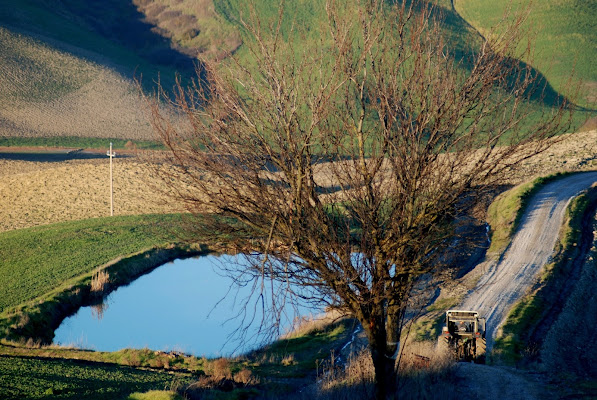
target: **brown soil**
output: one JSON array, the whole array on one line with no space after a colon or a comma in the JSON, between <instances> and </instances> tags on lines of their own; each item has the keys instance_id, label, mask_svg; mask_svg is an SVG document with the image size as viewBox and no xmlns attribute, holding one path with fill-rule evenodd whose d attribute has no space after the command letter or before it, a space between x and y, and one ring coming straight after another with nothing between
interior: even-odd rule
<instances>
[{"instance_id":1,"label":"brown soil","mask_svg":"<svg viewBox=\"0 0 597 400\"><path fill-rule=\"evenodd\" d=\"M105 216L110 215L109 170L109 160L104 155L104 159L76 160L57 162L44 162L7 160L0 157L0 231L22 228L58 222ZM114 185L114 215L182 212L182 207L170 204L166 195L159 190L160 181L152 179L146 166L133 158L116 158L113 163Z\"/></svg>"},{"instance_id":2,"label":"brown soil","mask_svg":"<svg viewBox=\"0 0 597 400\"><path fill-rule=\"evenodd\" d=\"M574 171L593 170L597 169L597 130L581 132L569 134L553 139L554 143L550 148L542 153L523 162L519 173L512 177L512 183L515 184L525 181L535 176L545 176L555 172L566 171Z\"/></svg>"},{"instance_id":3,"label":"brown soil","mask_svg":"<svg viewBox=\"0 0 597 400\"><path fill-rule=\"evenodd\" d=\"M59 159L49 162L47 153L29 153L27 158L12 159L4 151L0 156L0 231L64 221L82 219L109 215L109 160L103 153L97 153L94 159L87 153L78 154L84 159ZM183 211L181 207L172 203L168 197L158 189L162 185L159 180L152 177L144 164L132 157L114 159L114 189L115 215L173 212ZM597 130L568 135L544 153L525 162L520 174L511 178L513 183L535 176L563 170L585 170L597 167ZM21 154L23 149L17 149Z\"/></svg>"}]
</instances>

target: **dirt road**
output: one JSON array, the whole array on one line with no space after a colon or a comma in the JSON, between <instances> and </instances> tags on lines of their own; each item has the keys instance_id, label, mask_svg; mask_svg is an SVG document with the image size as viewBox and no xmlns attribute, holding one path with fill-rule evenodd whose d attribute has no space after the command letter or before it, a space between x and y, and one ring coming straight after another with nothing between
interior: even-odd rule
<instances>
[{"instance_id":1,"label":"dirt road","mask_svg":"<svg viewBox=\"0 0 597 400\"><path fill-rule=\"evenodd\" d=\"M531 199L521 221L520 228L513 238L512 242L499 260L488 264L485 272L474 289L465 298L461 306L464 309L477 310L487 318L487 347L491 348L493 339L511 307L535 281L539 272L551 257L565 215L565 211L571 199L597 181L597 172L585 172L568 176L548 184Z\"/></svg>"}]
</instances>

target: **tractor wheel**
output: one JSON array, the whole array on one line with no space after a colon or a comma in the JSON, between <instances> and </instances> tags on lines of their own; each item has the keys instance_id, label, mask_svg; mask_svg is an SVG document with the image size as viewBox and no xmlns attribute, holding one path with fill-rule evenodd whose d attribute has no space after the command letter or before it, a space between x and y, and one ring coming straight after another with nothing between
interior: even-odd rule
<instances>
[{"instance_id":1,"label":"tractor wheel","mask_svg":"<svg viewBox=\"0 0 597 400\"><path fill-rule=\"evenodd\" d=\"M436 349L437 353L441 355L442 356L446 355L450 355L450 346L447 338L443 337L444 336L439 336L437 340Z\"/></svg>"},{"instance_id":2,"label":"tractor wheel","mask_svg":"<svg viewBox=\"0 0 597 400\"><path fill-rule=\"evenodd\" d=\"M485 364L486 358L486 339L484 338L477 338L476 341L476 352L474 362L480 364Z\"/></svg>"}]
</instances>

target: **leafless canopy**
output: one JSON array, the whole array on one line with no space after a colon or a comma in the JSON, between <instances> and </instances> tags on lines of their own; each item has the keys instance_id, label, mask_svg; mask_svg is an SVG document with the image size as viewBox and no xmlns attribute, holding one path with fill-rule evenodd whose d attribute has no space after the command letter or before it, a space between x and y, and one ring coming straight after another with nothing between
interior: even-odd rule
<instances>
[{"instance_id":1,"label":"leafless canopy","mask_svg":"<svg viewBox=\"0 0 597 400\"><path fill-rule=\"evenodd\" d=\"M530 55L531 47L521 42L523 14L478 45L471 60L456 59L444 42L444 30L432 7L422 2L399 1L391 5L379 0L344 2L327 0L323 25L306 27L296 23L288 33L282 6L278 20L264 22L250 5L240 18L250 62L242 62L234 56L221 65L205 64L205 80L190 88L176 87L174 106L188 116L188 127L176 127L165 118L157 97L150 101L154 128L169 149L169 157L181 174L176 180L167 175L164 180L193 213L202 214L195 227L202 240L233 234L235 245L262 254L257 265L245 272L284 283L289 293L302 294L307 286L314 297L349 313L359 320L367 333L376 370L379 398L384 398L394 381L395 353L409 293L417 278L440 267L440 256L454 230L455 216L470 203L461 200L485 185L499 181L524 159L544 149L544 139L565 131L566 104L541 115L531 99L542 97L534 70L514 60Z\"/></svg>"}]
</instances>

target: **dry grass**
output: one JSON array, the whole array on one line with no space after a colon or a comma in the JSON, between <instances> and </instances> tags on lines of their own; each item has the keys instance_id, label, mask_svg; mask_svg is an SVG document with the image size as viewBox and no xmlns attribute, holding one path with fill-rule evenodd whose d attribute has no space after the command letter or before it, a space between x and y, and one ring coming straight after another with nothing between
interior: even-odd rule
<instances>
[{"instance_id":1,"label":"dry grass","mask_svg":"<svg viewBox=\"0 0 597 400\"><path fill-rule=\"evenodd\" d=\"M101 295L104 291L107 285L109 284L110 280L108 272L104 270L98 270L93 276L91 282L91 292L96 293Z\"/></svg>"},{"instance_id":2,"label":"dry grass","mask_svg":"<svg viewBox=\"0 0 597 400\"><path fill-rule=\"evenodd\" d=\"M238 372L233 375L233 378L235 382L241 383L245 385L253 385L259 383L259 379L253 375L251 371L249 369L243 368Z\"/></svg>"},{"instance_id":3,"label":"dry grass","mask_svg":"<svg viewBox=\"0 0 597 400\"><path fill-rule=\"evenodd\" d=\"M216 378L221 378L230 379L232 375L230 367L230 361L225 358L219 358L211 363L211 375Z\"/></svg>"},{"instance_id":4,"label":"dry grass","mask_svg":"<svg viewBox=\"0 0 597 400\"><path fill-rule=\"evenodd\" d=\"M322 331L343 317L343 314L337 311L329 311L323 314L303 316L295 318L292 325L285 334L281 335L281 339L288 339L305 336L316 331Z\"/></svg>"},{"instance_id":5,"label":"dry grass","mask_svg":"<svg viewBox=\"0 0 597 400\"><path fill-rule=\"evenodd\" d=\"M451 399L450 395L453 377L452 370L454 362L450 355L442 350L437 348L433 342L408 342L402 349L399 372L399 381L396 396L401 399ZM352 355L344 366L327 365L323 370L319 383L315 391L303 397L304 398L327 400L354 399L354 398L367 399L373 398L374 394L373 381L373 364L368 350L365 349Z\"/></svg>"}]
</instances>

